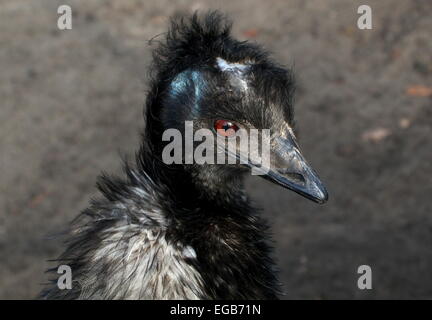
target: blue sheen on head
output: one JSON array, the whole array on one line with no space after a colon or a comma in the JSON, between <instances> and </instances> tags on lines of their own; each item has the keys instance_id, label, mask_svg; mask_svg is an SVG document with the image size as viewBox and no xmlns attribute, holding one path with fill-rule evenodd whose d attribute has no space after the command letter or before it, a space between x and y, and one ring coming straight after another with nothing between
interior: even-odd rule
<instances>
[{"instance_id":1,"label":"blue sheen on head","mask_svg":"<svg viewBox=\"0 0 432 320\"><path fill-rule=\"evenodd\" d=\"M205 81L201 72L194 70L185 70L177 75L173 80L170 85L169 91L172 96L176 96L189 93L192 91L194 94L194 108L198 110L199 108L199 102L203 94L205 85Z\"/></svg>"},{"instance_id":2,"label":"blue sheen on head","mask_svg":"<svg viewBox=\"0 0 432 320\"><path fill-rule=\"evenodd\" d=\"M180 94L186 90L189 84L190 80L190 71L184 71L177 75L173 80L170 85L170 92L173 96L174 95Z\"/></svg>"}]
</instances>

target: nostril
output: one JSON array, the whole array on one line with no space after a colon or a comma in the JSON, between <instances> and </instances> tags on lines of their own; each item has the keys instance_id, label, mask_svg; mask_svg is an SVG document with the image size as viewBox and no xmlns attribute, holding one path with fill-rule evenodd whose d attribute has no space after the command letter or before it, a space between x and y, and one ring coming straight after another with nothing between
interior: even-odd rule
<instances>
[{"instance_id":1,"label":"nostril","mask_svg":"<svg viewBox=\"0 0 432 320\"><path fill-rule=\"evenodd\" d=\"M304 176L298 173L290 172L289 169L285 169L283 168L281 169L277 169L278 172L283 175L294 183L299 184L305 184L305 181Z\"/></svg>"}]
</instances>

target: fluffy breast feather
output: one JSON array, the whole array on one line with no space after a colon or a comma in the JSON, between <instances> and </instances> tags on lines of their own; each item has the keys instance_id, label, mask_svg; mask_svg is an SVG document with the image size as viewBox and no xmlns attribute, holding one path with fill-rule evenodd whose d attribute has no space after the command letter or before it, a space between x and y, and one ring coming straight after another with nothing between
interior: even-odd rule
<instances>
[{"instance_id":1,"label":"fluffy breast feather","mask_svg":"<svg viewBox=\"0 0 432 320\"><path fill-rule=\"evenodd\" d=\"M57 261L61 265L69 265L72 272L72 289L60 290L57 285L57 277L52 280L52 285L41 293L42 298L53 299L204 299L203 281L195 266L197 257L193 248L177 240L167 240L167 233L170 228L170 222L160 204L164 201L157 197L167 193L157 192L152 180L131 170L129 172L130 181L122 184L106 179L99 185L106 198L96 201L75 220L68 235L67 248ZM51 272L56 272L58 268L52 268Z\"/></svg>"},{"instance_id":2,"label":"fluffy breast feather","mask_svg":"<svg viewBox=\"0 0 432 320\"><path fill-rule=\"evenodd\" d=\"M167 242L165 231L160 228L152 228L142 229L142 225L126 224L121 224L109 228L102 233L103 239L100 246L88 257L91 261L90 265L95 266L94 270L88 270L85 277L75 280L81 288L80 299L100 298L107 299L199 299L203 297L203 283L200 275L196 270L187 260L196 258L191 253L193 249L180 243L172 244ZM100 286L101 282L105 284L101 291ZM99 272L100 268L105 269L103 273Z\"/></svg>"}]
</instances>

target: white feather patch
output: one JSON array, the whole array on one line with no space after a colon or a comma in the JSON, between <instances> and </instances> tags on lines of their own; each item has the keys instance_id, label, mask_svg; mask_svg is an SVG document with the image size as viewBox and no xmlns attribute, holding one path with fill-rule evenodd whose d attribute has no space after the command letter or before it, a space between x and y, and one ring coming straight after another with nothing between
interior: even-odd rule
<instances>
[{"instance_id":1,"label":"white feather patch","mask_svg":"<svg viewBox=\"0 0 432 320\"><path fill-rule=\"evenodd\" d=\"M246 71L250 68L250 64L235 63L231 63L223 59L224 58L216 57L216 65L221 71L229 73L231 85L238 87L243 90L248 90L248 84L246 80L244 75Z\"/></svg>"},{"instance_id":2,"label":"white feather patch","mask_svg":"<svg viewBox=\"0 0 432 320\"><path fill-rule=\"evenodd\" d=\"M196 258L196 252L192 247L183 245L179 243L173 244L168 243L165 236L165 231L160 228L145 228L141 225L131 224L124 224L105 230L100 247L92 254L92 264L98 268L103 267L103 275L100 274L100 269L90 270L86 274L86 278L76 279L82 289L80 299L93 299L97 298L108 299L199 299L204 296L203 281L200 274L191 264L186 262L185 258Z\"/></svg>"}]
</instances>

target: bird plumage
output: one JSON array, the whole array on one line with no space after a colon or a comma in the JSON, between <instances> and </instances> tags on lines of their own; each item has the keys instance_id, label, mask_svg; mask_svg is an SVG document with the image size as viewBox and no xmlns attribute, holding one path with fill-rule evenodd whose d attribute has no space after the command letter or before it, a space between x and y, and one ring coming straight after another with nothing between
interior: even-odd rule
<instances>
[{"instance_id":1,"label":"bird plumage","mask_svg":"<svg viewBox=\"0 0 432 320\"><path fill-rule=\"evenodd\" d=\"M52 299L276 299L280 291L272 258L267 225L252 207L243 187L243 176L247 169L238 165L166 165L160 157L164 145L160 139L165 128L181 128L185 120L194 120L197 127L206 127L209 119L226 118L241 120L256 127L282 129L293 124L292 106L293 80L291 73L270 60L266 52L257 46L235 40L230 36L230 25L220 13L213 12L200 19L196 14L190 18L173 20L165 41L155 50L151 82L146 105L146 126L141 147L133 165L125 163L125 178L102 176L97 183L103 197L95 201L73 222L67 238L66 248L57 263L70 265L73 277L72 290L59 290L55 281L41 293L41 298Z\"/></svg>"}]
</instances>

